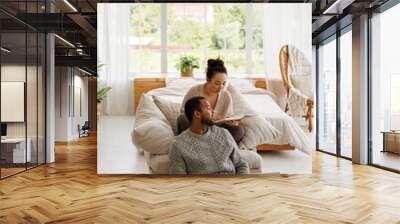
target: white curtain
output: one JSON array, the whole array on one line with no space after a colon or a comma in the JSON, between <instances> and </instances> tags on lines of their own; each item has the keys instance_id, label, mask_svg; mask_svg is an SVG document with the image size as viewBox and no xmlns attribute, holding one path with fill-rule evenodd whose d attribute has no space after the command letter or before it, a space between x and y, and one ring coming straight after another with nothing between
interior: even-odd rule
<instances>
[{"instance_id":1,"label":"white curtain","mask_svg":"<svg viewBox=\"0 0 400 224\"><path fill-rule=\"evenodd\" d=\"M112 88L105 100L103 101L102 110L105 115L133 115L134 112L132 82L129 78L129 19L130 15L129 4L113 3L107 3L103 4L98 4L98 19L97 23L98 27L97 35L98 63L104 65L99 73L98 88L99 89L105 86L111 86Z\"/></svg>"},{"instance_id":2,"label":"white curtain","mask_svg":"<svg viewBox=\"0 0 400 224\"><path fill-rule=\"evenodd\" d=\"M286 44L295 46L303 52L307 59L311 62L312 46L312 24L310 21L312 20L311 3L275 3L271 4L263 4L263 34L264 60L266 73L269 78L276 78L280 79L281 77L279 66L279 53L282 46Z\"/></svg>"}]
</instances>

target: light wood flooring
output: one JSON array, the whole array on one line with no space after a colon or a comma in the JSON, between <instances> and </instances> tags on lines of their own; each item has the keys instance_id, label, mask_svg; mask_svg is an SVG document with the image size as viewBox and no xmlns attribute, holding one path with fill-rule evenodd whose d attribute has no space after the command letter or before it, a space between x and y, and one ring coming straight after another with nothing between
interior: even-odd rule
<instances>
[{"instance_id":1,"label":"light wood flooring","mask_svg":"<svg viewBox=\"0 0 400 224\"><path fill-rule=\"evenodd\" d=\"M355 165L348 161L318 152L313 154L313 175L296 175L282 176L276 175L229 177L172 177L121 175L100 176L96 174L96 139L92 137L67 144L57 144L56 163L39 167L21 174L0 181L0 223L172 223L375 223L400 223L400 175L372 167Z\"/></svg>"}]
</instances>

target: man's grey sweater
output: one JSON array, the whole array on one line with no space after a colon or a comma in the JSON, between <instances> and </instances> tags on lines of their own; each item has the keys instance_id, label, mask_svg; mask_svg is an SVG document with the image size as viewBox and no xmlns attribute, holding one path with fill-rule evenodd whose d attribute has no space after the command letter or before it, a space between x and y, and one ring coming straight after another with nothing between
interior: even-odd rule
<instances>
[{"instance_id":1,"label":"man's grey sweater","mask_svg":"<svg viewBox=\"0 0 400 224\"><path fill-rule=\"evenodd\" d=\"M214 125L209 127L208 129L204 134L200 135L193 132L189 128L176 137L174 141L171 143L169 152L170 164L169 170L171 174L244 174L249 173L249 168L247 162L240 157L238 146L231 135L226 129L218 127Z\"/></svg>"}]
</instances>

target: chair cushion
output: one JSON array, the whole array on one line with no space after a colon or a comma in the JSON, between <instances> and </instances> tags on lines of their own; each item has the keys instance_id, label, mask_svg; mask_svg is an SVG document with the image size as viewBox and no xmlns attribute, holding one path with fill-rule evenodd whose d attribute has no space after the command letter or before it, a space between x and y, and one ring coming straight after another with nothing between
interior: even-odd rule
<instances>
[{"instance_id":1,"label":"chair cushion","mask_svg":"<svg viewBox=\"0 0 400 224\"><path fill-rule=\"evenodd\" d=\"M289 76L291 82L293 86L294 87L300 91L302 93L311 98L313 97L313 93L311 76L309 75L293 75Z\"/></svg>"}]
</instances>

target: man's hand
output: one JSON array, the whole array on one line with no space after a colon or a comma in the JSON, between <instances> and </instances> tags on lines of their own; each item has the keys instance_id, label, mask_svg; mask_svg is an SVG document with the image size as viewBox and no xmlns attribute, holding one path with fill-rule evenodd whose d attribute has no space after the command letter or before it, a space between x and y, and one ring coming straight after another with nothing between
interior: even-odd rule
<instances>
[{"instance_id":1,"label":"man's hand","mask_svg":"<svg viewBox=\"0 0 400 224\"><path fill-rule=\"evenodd\" d=\"M239 121L237 120L233 120L229 121L221 122L223 123L230 126L238 126L239 125Z\"/></svg>"},{"instance_id":2,"label":"man's hand","mask_svg":"<svg viewBox=\"0 0 400 224\"><path fill-rule=\"evenodd\" d=\"M221 120L225 118L225 116L216 114L213 114L212 119L212 120L216 121Z\"/></svg>"}]
</instances>

